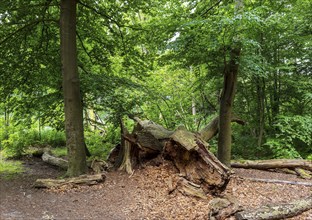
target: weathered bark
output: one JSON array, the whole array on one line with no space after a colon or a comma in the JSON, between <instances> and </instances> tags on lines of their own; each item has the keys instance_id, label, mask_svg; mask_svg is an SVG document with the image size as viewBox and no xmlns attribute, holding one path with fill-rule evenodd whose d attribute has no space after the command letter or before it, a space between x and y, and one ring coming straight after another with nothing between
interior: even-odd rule
<instances>
[{"instance_id":1,"label":"weathered bark","mask_svg":"<svg viewBox=\"0 0 312 220\"><path fill-rule=\"evenodd\" d=\"M294 169L296 173L299 177L300 177L304 179L312 179L312 172L301 168L296 168Z\"/></svg>"},{"instance_id":2,"label":"weathered bark","mask_svg":"<svg viewBox=\"0 0 312 220\"><path fill-rule=\"evenodd\" d=\"M192 133L180 127L175 131L169 131L159 125L147 120L143 121L137 118L134 119L139 123L134 129L132 134L126 133L122 136L122 141L126 142L125 149L121 149L122 159L119 168L125 170L129 173L132 173L132 169L135 164L139 164L145 161L160 157L172 161L184 179L202 188L198 190L190 188L187 188L184 184L184 191L193 191L194 194L198 194L202 189L204 193L211 192L212 188L217 192L225 188L230 178L230 170L226 167L211 153L207 149L209 145L196 134ZM135 154L131 153L134 149L138 150ZM118 159L114 161L119 161Z\"/></svg>"},{"instance_id":3,"label":"weathered bark","mask_svg":"<svg viewBox=\"0 0 312 220\"><path fill-rule=\"evenodd\" d=\"M239 220L272 220L283 219L291 217L296 216L308 210L312 209L312 195L307 198L294 201L291 202L287 204L271 205L264 206L254 210L248 210L241 212L238 213L234 216Z\"/></svg>"},{"instance_id":4,"label":"weathered bark","mask_svg":"<svg viewBox=\"0 0 312 220\"><path fill-rule=\"evenodd\" d=\"M183 178L181 178L176 187L177 187L178 191L182 193L182 194L187 196L191 196L203 199L207 199L207 196L205 192L201 187L200 185L194 183Z\"/></svg>"},{"instance_id":5,"label":"weathered bark","mask_svg":"<svg viewBox=\"0 0 312 220\"><path fill-rule=\"evenodd\" d=\"M253 160L255 161L249 160L238 162L236 161L231 163L231 166L235 168L258 169L265 170L271 169L282 168L294 169L297 168L301 168L307 170L312 171L312 161L299 159L274 159L272 160Z\"/></svg>"},{"instance_id":6,"label":"weathered bark","mask_svg":"<svg viewBox=\"0 0 312 220\"><path fill-rule=\"evenodd\" d=\"M118 154L118 157L116 161L115 167L118 167L118 170L123 170L130 174L134 173L132 168L137 164L138 156L138 149L136 149L134 145L131 144L135 142L135 141L127 129L124 125L122 120L120 120L121 136L121 141L120 150Z\"/></svg>"},{"instance_id":7,"label":"weathered bark","mask_svg":"<svg viewBox=\"0 0 312 220\"><path fill-rule=\"evenodd\" d=\"M68 161L61 158L55 157L51 155L46 152L44 154L43 152L42 159L43 161L50 164L61 168L66 170L68 167Z\"/></svg>"},{"instance_id":8,"label":"weathered bark","mask_svg":"<svg viewBox=\"0 0 312 220\"><path fill-rule=\"evenodd\" d=\"M89 165L87 162L89 168L90 167L96 174L103 173L106 169L107 171L109 167L108 165L105 161L97 159L94 159Z\"/></svg>"},{"instance_id":9,"label":"weathered bark","mask_svg":"<svg viewBox=\"0 0 312 220\"><path fill-rule=\"evenodd\" d=\"M230 59L229 64L225 66L224 77L224 81L223 88L220 100L220 107L219 118L220 116L219 125L218 150L218 159L225 165L230 167L231 153L231 144L232 142L231 137L232 133L231 129L232 111L237 82L237 77L238 73L240 52L241 51L239 47L237 47L230 50Z\"/></svg>"},{"instance_id":10,"label":"weathered bark","mask_svg":"<svg viewBox=\"0 0 312 220\"><path fill-rule=\"evenodd\" d=\"M212 199L209 203L209 207L208 218L210 220L222 220L226 219L231 216L238 212L238 211L242 211L242 209L238 204L238 203L234 197L228 197L226 198L216 198Z\"/></svg>"},{"instance_id":11,"label":"weathered bark","mask_svg":"<svg viewBox=\"0 0 312 220\"><path fill-rule=\"evenodd\" d=\"M69 164L67 172L67 176L78 176L87 172L86 159L86 151L84 143L83 122L83 112L82 101L80 93L80 85L78 73L77 59L76 38L76 0L61 0L60 32L61 38L61 56L62 66L63 84L62 82L64 100L65 118L66 145L68 150Z\"/></svg>"},{"instance_id":12,"label":"weathered bark","mask_svg":"<svg viewBox=\"0 0 312 220\"><path fill-rule=\"evenodd\" d=\"M193 133L186 130L176 130L170 137L170 141L166 142L165 148L163 154L165 158L170 158L178 169L181 174L188 180L194 183L202 186L205 192L208 192L210 188L216 188L220 189L226 185L229 179L230 171L227 167L222 164L212 153L207 150L208 144L202 140Z\"/></svg>"},{"instance_id":13,"label":"weathered bark","mask_svg":"<svg viewBox=\"0 0 312 220\"><path fill-rule=\"evenodd\" d=\"M76 177L65 179L55 180L57 179L37 179L35 183L34 182L34 187L39 188L54 188L61 187L65 185L69 186L80 185L94 185L105 181L106 176L103 174L97 174L93 175L83 175Z\"/></svg>"},{"instance_id":14,"label":"weathered bark","mask_svg":"<svg viewBox=\"0 0 312 220\"><path fill-rule=\"evenodd\" d=\"M240 177L239 179L247 180L252 181L258 182L273 183L284 184L297 185L308 186L312 186L312 183L308 182L292 181L283 180L275 179L264 179L256 178Z\"/></svg>"}]
</instances>

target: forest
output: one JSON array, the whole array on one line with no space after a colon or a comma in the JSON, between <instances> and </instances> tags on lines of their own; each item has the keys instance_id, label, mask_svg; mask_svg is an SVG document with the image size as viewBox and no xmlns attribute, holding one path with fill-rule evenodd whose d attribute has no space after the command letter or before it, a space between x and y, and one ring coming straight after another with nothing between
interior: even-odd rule
<instances>
[{"instance_id":1,"label":"forest","mask_svg":"<svg viewBox=\"0 0 312 220\"><path fill-rule=\"evenodd\" d=\"M86 0L7 0L0 3L0 218L7 219L245 219L312 219L312 10L312 2L308 0L169 0L98 1ZM92 207L101 204L103 209L85 210L83 198L87 203L96 198ZM71 205L70 198L59 199L64 193L75 199L77 207ZM11 197L17 198L17 208L13 208ZM59 201L60 206L50 202ZM260 193L255 195L254 188Z\"/></svg>"}]
</instances>

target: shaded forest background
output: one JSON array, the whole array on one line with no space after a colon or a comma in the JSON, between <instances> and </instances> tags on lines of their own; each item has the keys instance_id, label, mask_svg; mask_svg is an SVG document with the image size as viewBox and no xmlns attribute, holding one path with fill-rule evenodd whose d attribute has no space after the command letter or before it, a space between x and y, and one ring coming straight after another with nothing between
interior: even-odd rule
<instances>
[{"instance_id":1,"label":"shaded forest background","mask_svg":"<svg viewBox=\"0 0 312 220\"><path fill-rule=\"evenodd\" d=\"M219 103L223 85L223 77L231 57L231 49L240 46L238 81L233 110L234 115L246 122L244 126L232 124L232 159L243 159L301 158L312 159L312 116L311 37L312 3L307 0L261 1L245 0L243 13L235 14L235 1L117 1L116 2L83 0L77 2L77 29L76 34L78 54L78 70L80 78L84 120L85 141L93 157L105 158L110 150L120 142L120 120L124 121L130 131L134 123L129 117L137 116L152 120L171 130L182 124L189 130L196 132L201 129L219 113ZM8 1L0 2L0 126L0 141L1 155L7 157L18 157L30 151L32 146L53 146L55 154L66 155L64 127L64 111L60 53L59 0L24 1ZM217 137L210 142L211 150L217 153Z\"/></svg>"}]
</instances>

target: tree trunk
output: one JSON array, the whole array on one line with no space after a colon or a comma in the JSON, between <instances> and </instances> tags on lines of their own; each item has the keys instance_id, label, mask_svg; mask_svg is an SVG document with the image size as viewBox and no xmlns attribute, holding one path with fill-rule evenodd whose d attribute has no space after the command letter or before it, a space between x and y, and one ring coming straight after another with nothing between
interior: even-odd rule
<instances>
[{"instance_id":1,"label":"tree trunk","mask_svg":"<svg viewBox=\"0 0 312 220\"><path fill-rule=\"evenodd\" d=\"M233 162L232 161L231 166L235 168L259 169L264 170L280 168L287 168L291 169L300 168L307 170L312 171L312 161L297 159L276 159L274 160L256 160L254 161L248 160L240 162Z\"/></svg>"},{"instance_id":2,"label":"tree trunk","mask_svg":"<svg viewBox=\"0 0 312 220\"><path fill-rule=\"evenodd\" d=\"M249 210L237 213L235 216L237 220L271 220L284 219L296 216L310 209L312 209L312 195L307 198L294 201L291 202L287 204L271 205L264 206L254 210Z\"/></svg>"},{"instance_id":3,"label":"tree trunk","mask_svg":"<svg viewBox=\"0 0 312 220\"><path fill-rule=\"evenodd\" d=\"M258 101L257 104L258 105L257 112L258 112L257 116L259 121L258 134L258 147L262 147L261 146L263 142L264 130L265 121L264 114L265 109L264 102L265 90L264 81L263 77L256 77L257 96Z\"/></svg>"},{"instance_id":4,"label":"tree trunk","mask_svg":"<svg viewBox=\"0 0 312 220\"><path fill-rule=\"evenodd\" d=\"M230 167L231 153L231 141L232 143L231 137L232 133L231 128L232 113L232 109L235 93L237 81L237 77L239 65L238 61L240 54L240 48L235 48L231 50L231 58L229 65L225 67L224 80L223 90L221 95L220 104L219 136L218 141L218 159L224 164Z\"/></svg>"},{"instance_id":5,"label":"tree trunk","mask_svg":"<svg viewBox=\"0 0 312 220\"><path fill-rule=\"evenodd\" d=\"M61 0L61 15L60 24L61 46L62 76L63 74L63 90L65 114L66 145L68 150L69 164L67 172L67 175L73 177L86 173L87 169L86 158L86 152L84 143L83 122L83 114L82 101L80 93L80 85L78 73L76 41L76 0Z\"/></svg>"}]
</instances>

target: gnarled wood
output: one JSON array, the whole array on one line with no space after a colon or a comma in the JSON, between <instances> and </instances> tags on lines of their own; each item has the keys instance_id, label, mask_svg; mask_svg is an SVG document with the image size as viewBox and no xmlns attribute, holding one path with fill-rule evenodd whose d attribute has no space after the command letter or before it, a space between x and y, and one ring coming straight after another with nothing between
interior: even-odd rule
<instances>
[{"instance_id":1,"label":"gnarled wood","mask_svg":"<svg viewBox=\"0 0 312 220\"><path fill-rule=\"evenodd\" d=\"M226 186L230 176L230 170L225 166L210 152L207 149L208 144L202 140L197 136L195 134L185 130L178 130L171 135L171 140L166 143L163 153L164 157L172 160L179 171L186 179L196 184L200 185L206 193L212 189L221 189Z\"/></svg>"},{"instance_id":2,"label":"gnarled wood","mask_svg":"<svg viewBox=\"0 0 312 220\"><path fill-rule=\"evenodd\" d=\"M35 183L34 182L34 187L39 188L53 188L60 187L66 185L94 185L105 181L106 176L103 174L97 174L93 175L83 175L76 177L65 179L37 179Z\"/></svg>"},{"instance_id":3,"label":"gnarled wood","mask_svg":"<svg viewBox=\"0 0 312 220\"><path fill-rule=\"evenodd\" d=\"M146 161L160 156L165 159L172 161L179 171L181 176L186 180L200 186L200 190L193 190L195 194L201 190L205 193L209 193L213 189L217 192L225 188L230 178L230 170L221 163L212 153L207 150L208 144L197 134L188 131L180 127L175 131L169 131L157 124L151 121L134 118L138 123L131 134L125 133L122 137L122 142L127 143L127 147L131 149L130 152L126 152L125 149L121 149L122 160L123 162L118 167L131 173L135 164L141 164ZM135 154L131 153L135 148L138 152ZM128 171L125 167L132 167Z\"/></svg>"},{"instance_id":4,"label":"gnarled wood","mask_svg":"<svg viewBox=\"0 0 312 220\"><path fill-rule=\"evenodd\" d=\"M246 180L259 182L272 183L284 184L297 185L308 186L312 186L312 183L308 182L295 181L291 181L275 179L266 179L254 178L240 177L237 179L242 179Z\"/></svg>"},{"instance_id":5,"label":"gnarled wood","mask_svg":"<svg viewBox=\"0 0 312 220\"><path fill-rule=\"evenodd\" d=\"M291 202L286 204L272 205L267 205L254 210L247 210L237 213L236 213L235 217L239 220L272 220L283 219L291 217L296 216L308 210L312 209L312 195L307 198L294 201Z\"/></svg>"},{"instance_id":6,"label":"gnarled wood","mask_svg":"<svg viewBox=\"0 0 312 220\"><path fill-rule=\"evenodd\" d=\"M238 211L242 211L242 209L238 204L238 203L234 197L227 197L225 198L216 198L212 199L209 203L209 213L208 211L209 220L221 220L226 219L231 216L238 212Z\"/></svg>"}]
</instances>

